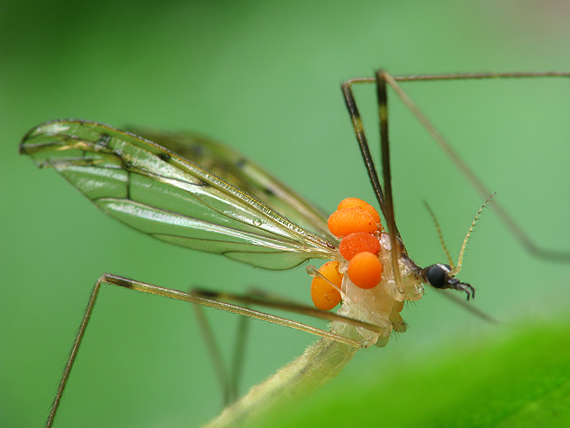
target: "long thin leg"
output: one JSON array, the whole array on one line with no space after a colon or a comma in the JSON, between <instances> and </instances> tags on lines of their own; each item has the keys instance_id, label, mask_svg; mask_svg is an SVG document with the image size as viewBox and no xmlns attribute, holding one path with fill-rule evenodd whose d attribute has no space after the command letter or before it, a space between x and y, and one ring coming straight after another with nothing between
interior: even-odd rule
<instances>
[{"instance_id":1,"label":"long thin leg","mask_svg":"<svg viewBox=\"0 0 570 428\"><path fill-rule=\"evenodd\" d=\"M364 162L373 188L377 197L381 210L387 223L391 244L391 263L395 281L399 290L403 290L398 261L400 252L406 251L395 221L391 181L390 154L388 131L388 109L386 83L383 71L377 71L375 78L377 89L377 95L380 130L380 137L383 181L384 188L380 185L377 173L371 155L360 115L354 97L351 85L354 79L345 82L342 86L343 93Z\"/></svg>"},{"instance_id":2,"label":"long thin leg","mask_svg":"<svg viewBox=\"0 0 570 428\"><path fill-rule=\"evenodd\" d=\"M157 295L217 309L261 320L296 329L340 342L358 348L363 346L359 341L347 338L334 333L284 318L217 300L210 296L229 296L229 295L197 291L187 293L150 284L115 275L105 273L97 281L94 286L83 318L67 362L53 403L46 424L46 428L52 427L58 409L68 380L96 302L100 290L101 284L105 283L143 292ZM334 314L323 315L317 312L324 312L300 305L289 305L265 303L259 301L256 303L271 307L277 307L321 318L332 320L339 320L376 331L380 329L380 327ZM250 301L246 297L243 301ZM251 302L256 302L255 298Z\"/></svg>"},{"instance_id":3,"label":"long thin leg","mask_svg":"<svg viewBox=\"0 0 570 428\"><path fill-rule=\"evenodd\" d=\"M378 175L370 151L368 142L365 134L361 117L351 88L352 80L350 80L342 84L342 90L345 101L359 146L373 190L385 219L387 215L386 211L384 194L378 178Z\"/></svg>"},{"instance_id":4,"label":"long thin leg","mask_svg":"<svg viewBox=\"0 0 570 428\"><path fill-rule=\"evenodd\" d=\"M46 424L46 428L51 428L53 424L55 417L57 411L73 365L83 338L90 318L102 283L105 275L103 275L96 283L91 294L86 310L79 329L71 351L61 379L58 388L56 395L52 404Z\"/></svg>"},{"instance_id":5,"label":"long thin leg","mask_svg":"<svg viewBox=\"0 0 570 428\"><path fill-rule=\"evenodd\" d=\"M401 87L397 82L431 81L442 80L471 80L521 78L554 78L559 77L570 78L570 72L511 73L482 73L464 74L393 76L382 70L381 77L394 91L436 142L444 151L482 196L486 198L492 193L481 181L460 157L447 141ZM508 212L501 206L495 197L490 203L507 227L532 255L552 261L570 262L570 251L554 250L540 247L534 243ZM343 91L359 143L362 147L362 141L366 142L363 128L354 99L351 88L352 84L369 84L378 82L378 75L373 78L356 78L346 81L342 86ZM369 162L364 161L370 176ZM388 210L382 209L385 216ZM372 181L373 189L377 186ZM349 98L351 103L354 107L349 106ZM382 200L381 207L385 204Z\"/></svg>"},{"instance_id":6,"label":"long thin leg","mask_svg":"<svg viewBox=\"0 0 570 428\"><path fill-rule=\"evenodd\" d=\"M228 371L226 368L221 350L216 342L214 333L203 309L200 305L195 304L195 311L201 331L217 377L220 383L223 399L223 406L224 408L236 401L238 397L238 387L242 371L245 351L245 345L249 322L249 317L241 316L238 321L234 347L230 366Z\"/></svg>"},{"instance_id":7,"label":"long thin leg","mask_svg":"<svg viewBox=\"0 0 570 428\"><path fill-rule=\"evenodd\" d=\"M395 220L391 175L390 149L388 127L388 102L385 76L383 70L376 71L376 83L380 134L381 156L383 178L385 194L386 216L387 223L390 234L391 248L391 262L394 279L399 290L403 293L403 289L399 266L399 255L401 251L405 251L405 248L400 248L400 241L403 245Z\"/></svg>"},{"instance_id":8,"label":"long thin leg","mask_svg":"<svg viewBox=\"0 0 570 428\"><path fill-rule=\"evenodd\" d=\"M222 301L232 301L247 305L254 305L278 309L301 314L329 321L338 321L375 332L381 333L385 330L383 326L379 326L331 312L320 310L312 306L301 304L280 298L266 293L256 292L248 294L236 294L225 292L217 292L209 290L195 289L193 293L219 303ZM237 306L239 308L246 309L240 306Z\"/></svg>"},{"instance_id":9,"label":"long thin leg","mask_svg":"<svg viewBox=\"0 0 570 428\"><path fill-rule=\"evenodd\" d=\"M241 316L238 322L234 349L230 369L230 383L229 387L230 395L230 403L237 401L239 394L239 386L241 379L241 374L243 373L245 357L246 341L249 329L249 317Z\"/></svg>"},{"instance_id":10,"label":"long thin leg","mask_svg":"<svg viewBox=\"0 0 570 428\"><path fill-rule=\"evenodd\" d=\"M195 313L211 362L222 391L222 403L224 408L233 402L232 397L230 377L223 361L222 352L217 344L210 324L203 309L199 304L195 304Z\"/></svg>"}]
</instances>

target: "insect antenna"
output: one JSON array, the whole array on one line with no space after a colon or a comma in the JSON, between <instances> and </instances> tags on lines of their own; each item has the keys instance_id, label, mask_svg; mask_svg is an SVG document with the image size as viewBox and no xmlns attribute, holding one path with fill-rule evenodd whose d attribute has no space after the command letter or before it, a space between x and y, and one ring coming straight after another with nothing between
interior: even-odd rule
<instances>
[{"instance_id":1,"label":"insect antenna","mask_svg":"<svg viewBox=\"0 0 570 428\"><path fill-rule=\"evenodd\" d=\"M473 230L475 225L484 209L487 207L492 198L497 193L492 193L479 209L474 218L463 241L459 255L457 265L455 265L445 242L441 228L435 214L425 199L423 202L434 223L442 247L446 255L452 276L459 273L462 267L463 258L467 243Z\"/></svg>"},{"instance_id":2,"label":"insect antenna","mask_svg":"<svg viewBox=\"0 0 570 428\"><path fill-rule=\"evenodd\" d=\"M440 225L433 211L425 199L423 202L434 223L442 247L446 255L451 271L451 275L456 275L461 269L463 257L467 242L470 237L472 231L482 212L494 195L493 193L483 204L475 216L463 241L456 267L446 245ZM442 295L477 316L491 323L497 323L497 321L489 315L448 291L436 288Z\"/></svg>"},{"instance_id":3,"label":"insect antenna","mask_svg":"<svg viewBox=\"0 0 570 428\"><path fill-rule=\"evenodd\" d=\"M433 211L425 199L423 202L428 212L431 217L436 229L440 243L444 251L448 261L448 263L453 272L455 270L455 266L453 260L447 247L444 239L440 225Z\"/></svg>"},{"instance_id":4,"label":"insect antenna","mask_svg":"<svg viewBox=\"0 0 570 428\"><path fill-rule=\"evenodd\" d=\"M454 269L452 264L452 272L455 276L461 270L464 253L467 243L476 223L478 220L481 214L485 208L490 202L493 197L496 193L492 193L487 199L480 208L475 216L474 220L472 222L464 239L459 255L457 265Z\"/></svg>"}]
</instances>

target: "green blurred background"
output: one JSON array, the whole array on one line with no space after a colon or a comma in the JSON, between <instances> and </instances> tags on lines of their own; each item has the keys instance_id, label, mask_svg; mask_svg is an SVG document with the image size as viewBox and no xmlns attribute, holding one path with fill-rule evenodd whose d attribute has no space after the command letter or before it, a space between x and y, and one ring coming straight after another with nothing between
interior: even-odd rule
<instances>
[{"instance_id":1,"label":"green blurred background","mask_svg":"<svg viewBox=\"0 0 570 428\"><path fill-rule=\"evenodd\" d=\"M194 286L241 291L253 285L309 302L309 279L302 268L286 272L267 272L206 254L195 253L152 240L104 216L52 171L38 171L29 160L17 155L17 143L29 128L50 119L74 117L118 125L133 124L163 129L193 129L231 144L329 212L344 196L372 197L339 89L341 81L384 67L395 74L455 72L570 70L570 7L562 1L379 1L279 2L257 1L133 2L104 0L96 2L7 1L0 4L0 241L0 427L42 427L94 281L105 271L184 290ZM163 427L200 425L219 413L222 396L189 305L119 289L103 289L57 420L56 427ZM405 86L465 159L535 240L564 250L569 248L570 81L524 81L510 82L414 83ZM411 329L384 349L363 351L326 390L348 395L373 374L402 370L425 358L438 359L440 349L475 347L486 335L499 336L515 323L555 323L570 301L570 267L532 259L506 230L491 210L484 214L468 247L461 278L477 287L477 305L503 323L489 325L430 292L416 305L409 305L403 314ZM391 111L396 218L411 256L422 265L444 259L434 229L421 201L427 199L437 215L453 254L457 254L464 235L482 199L396 101ZM243 390L258 382L303 351L314 337L253 321L248 345ZM232 315L209 313L218 335L230 349L236 320ZM362 87L357 92L375 143L375 108L371 88ZM385 409L370 408L370 420L380 422Z\"/></svg>"}]
</instances>

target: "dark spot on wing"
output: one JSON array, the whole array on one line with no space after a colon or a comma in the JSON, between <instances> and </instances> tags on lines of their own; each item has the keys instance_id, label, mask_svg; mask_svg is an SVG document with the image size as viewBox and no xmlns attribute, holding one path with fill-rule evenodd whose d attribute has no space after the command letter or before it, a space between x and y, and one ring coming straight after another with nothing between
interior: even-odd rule
<instances>
[{"instance_id":1,"label":"dark spot on wing","mask_svg":"<svg viewBox=\"0 0 570 428\"><path fill-rule=\"evenodd\" d=\"M127 177L126 184L126 193L125 198L129 200L131 199L131 175L130 171L127 170L126 173Z\"/></svg>"},{"instance_id":2,"label":"dark spot on wing","mask_svg":"<svg viewBox=\"0 0 570 428\"><path fill-rule=\"evenodd\" d=\"M247 164L247 160L243 158L241 158L235 162L235 166L240 169L245 167Z\"/></svg>"},{"instance_id":3,"label":"dark spot on wing","mask_svg":"<svg viewBox=\"0 0 570 428\"><path fill-rule=\"evenodd\" d=\"M160 152L156 154L160 159L166 162L167 162L171 159L171 155L165 152Z\"/></svg>"},{"instance_id":4,"label":"dark spot on wing","mask_svg":"<svg viewBox=\"0 0 570 428\"><path fill-rule=\"evenodd\" d=\"M263 190L264 193L269 196L275 196L275 193L271 188L265 187Z\"/></svg>"},{"instance_id":5,"label":"dark spot on wing","mask_svg":"<svg viewBox=\"0 0 570 428\"><path fill-rule=\"evenodd\" d=\"M194 186L201 187L207 187L210 185L206 182L198 179L193 184Z\"/></svg>"},{"instance_id":6,"label":"dark spot on wing","mask_svg":"<svg viewBox=\"0 0 570 428\"><path fill-rule=\"evenodd\" d=\"M96 145L108 148L109 146L109 142L111 138L110 134L102 133L97 141L96 141L95 145Z\"/></svg>"},{"instance_id":7,"label":"dark spot on wing","mask_svg":"<svg viewBox=\"0 0 570 428\"><path fill-rule=\"evenodd\" d=\"M90 154L84 151L83 152L82 156L84 160L84 164L90 166L94 166L96 167L94 159L90 155Z\"/></svg>"}]
</instances>

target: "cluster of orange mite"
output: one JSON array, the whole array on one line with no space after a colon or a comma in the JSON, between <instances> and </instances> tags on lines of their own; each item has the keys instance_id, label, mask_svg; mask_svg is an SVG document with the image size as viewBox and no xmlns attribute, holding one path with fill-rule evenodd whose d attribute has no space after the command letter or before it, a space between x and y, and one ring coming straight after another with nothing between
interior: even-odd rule
<instances>
[{"instance_id":1,"label":"cluster of orange mite","mask_svg":"<svg viewBox=\"0 0 570 428\"><path fill-rule=\"evenodd\" d=\"M332 234L342 239L339 246L339 253L349 262L346 272L351 282L362 289L370 289L376 287L382 279L383 266L377 255L381 248L377 234L383 231L379 214L371 205L357 198L348 198L341 201L336 210L328 219L328 228ZM311 289L311 295L314 305L320 310L329 310L335 307L341 300L340 290L344 275L339 272L339 261L326 262L318 271L326 280L317 276L312 280Z\"/></svg>"}]
</instances>

